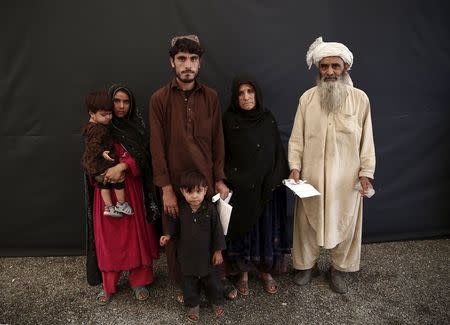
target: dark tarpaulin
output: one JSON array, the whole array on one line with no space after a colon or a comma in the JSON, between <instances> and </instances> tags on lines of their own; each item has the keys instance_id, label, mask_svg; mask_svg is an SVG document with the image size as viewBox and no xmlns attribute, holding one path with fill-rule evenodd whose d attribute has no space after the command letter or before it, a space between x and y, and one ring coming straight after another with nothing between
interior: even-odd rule
<instances>
[{"instance_id":1,"label":"dark tarpaulin","mask_svg":"<svg viewBox=\"0 0 450 325\"><path fill-rule=\"evenodd\" d=\"M115 82L125 82L136 92L138 105L146 111L149 95L172 78L167 52L170 38L176 34L196 33L207 50L201 68L201 80L218 90L223 107L227 107L232 77L245 71L257 77L266 101L277 119L286 146L300 95L313 84L317 69L307 70L305 56L307 48L316 37L323 36L325 41L341 41L351 49L355 57L352 75L355 86L364 90L371 100L377 158L376 183L377 194L365 204L363 236L365 242L420 238L450 234L449 200L449 145L445 135L449 121L448 87L450 83L449 6L446 1L322 1L318 3L291 1L282 2L266 1L206 1L202 2L160 1L126 3L113 0L102 4L48 1L7 1L0 4L2 15L0 32L2 43L0 54L0 146L6 150L1 162L3 188L0 202L3 209L0 224L0 256L83 254L85 242L83 179L80 164L82 145L80 129L88 118L83 105L86 94Z\"/></svg>"}]
</instances>

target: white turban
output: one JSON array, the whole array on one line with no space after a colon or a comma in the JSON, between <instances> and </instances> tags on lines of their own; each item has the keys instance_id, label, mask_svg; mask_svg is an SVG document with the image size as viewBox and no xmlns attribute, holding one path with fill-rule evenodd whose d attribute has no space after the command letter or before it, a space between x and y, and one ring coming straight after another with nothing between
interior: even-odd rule
<instances>
[{"instance_id":1,"label":"white turban","mask_svg":"<svg viewBox=\"0 0 450 325\"><path fill-rule=\"evenodd\" d=\"M321 60L326 57L332 56L336 56L341 57L343 61L349 65L349 71L353 63L353 55L347 47L341 43L333 42L323 42L322 37L318 37L310 46L306 55L306 62L310 70L312 63L318 67Z\"/></svg>"}]
</instances>

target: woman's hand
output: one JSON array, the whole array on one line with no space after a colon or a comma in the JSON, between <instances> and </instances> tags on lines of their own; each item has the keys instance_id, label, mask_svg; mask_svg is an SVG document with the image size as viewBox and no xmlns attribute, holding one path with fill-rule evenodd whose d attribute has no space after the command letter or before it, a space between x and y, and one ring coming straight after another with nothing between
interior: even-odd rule
<instances>
[{"instance_id":1,"label":"woman's hand","mask_svg":"<svg viewBox=\"0 0 450 325\"><path fill-rule=\"evenodd\" d=\"M218 250L214 252L212 259L212 264L214 265L218 265L223 263L223 259L222 255L221 250Z\"/></svg>"},{"instance_id":2,"label":"woman's hand","mask_svg":"<svg viewBox=\"0 0 450 325\"><path fill-rule=\"evenodd\" d=\"M215 182L215 189L216 193L220 193L220 197L224 200L228 197L230 191L229 189L222 180Z\"/></svg>"},{"instance_id":3,"label":"woman's hand","mask_svg":"<svg viewBox=\"0 0 450 325\"><path fill-rule=\"evenodd\" d=\"M128 164L124 163L120 163L106 170L105 177L104 179L106 183L115 183L124 181L125 177L125 172L128 168Z\"/></svg>"}]
</instances>

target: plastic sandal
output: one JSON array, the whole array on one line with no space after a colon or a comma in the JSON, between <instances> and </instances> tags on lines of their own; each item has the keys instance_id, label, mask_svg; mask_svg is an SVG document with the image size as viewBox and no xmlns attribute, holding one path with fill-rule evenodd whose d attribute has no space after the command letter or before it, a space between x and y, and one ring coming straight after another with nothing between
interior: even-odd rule
<instances>
[{"instance_id":1,"label":"plastic sandal","mask_svg":"<svg viewBox=\"0 0 450 325\"><path fill-rule=\"evenodd\" d=\"M111 299L111 295L109 296L106 295L103 289L101 289L97 295L96 298L96 303L100 305L105 305L109 303Z\"/></svg>"},{"instance_id":2,"label":"plastic sandal","mask_svg":"<svg viewBox=\"0 0 450 325\"><path fill-rule=\"evenodd\" d=\"M261 278L262 284L263 282L263 287L266 292L271 294L275 294L278 290L278 286L275 280L273 279L268 280L264 279Z\"/></svg>"},{"instance_id":3,"label":"plastic sandal","mask_svg":"<svg viewBox=\"0 0 450 325\"><path fill-rule=\"evenodd\" d=\"M224 309L222 305L212 305L212 307L214 314L216 317L220 317L224 315Z\"/></svg>"},{"instance_id":4,"label":"plastic sandal","mask_svg":"<svg viewBox=\"0 0 450 325\"><path fill-rule=\"evenodd\" d=\"M223 288L225 298L229 300L234 300L237 296L238 293L237 290L231 282L226 278L225 278L221 280Z\"/></svg>"},{"instance_id":5,"label":"plastic sandal","mask_svg":"<svg viewBox=\"0 0 450 325\"><path fill-rule=\"evenodd\" d=\"M242 295L245 296L249 295L249 293L248 280L239 280L236 284L237 291Z\"/></svg>"},{"instance_id":6,"label":"plastic sandal","mask_svg":"<svg viewBox=\"0 0 450 325\"><path fill-rule=\"evenodd\" d=\"M123 214L120 212L116 210L114 206L105 206L104 212L104 216L109 216L117 218L123 217Z\"/></svg>"},{"instance_id":7,"label":"plastic sandal","mask_svg":"<svg viewBox=\"0 0 450 325\"><path fill-rule=\"evenodd\" d=\"M144 286L137 286L139 287L134 287L133 289L136 299L140 301L144 301L148 299L149 297L149 293L148 289Z\"/></svg>"},{"instance_id":8,"label":"plastic sandal","mask_svg":"<svg viewBox=\"0 0 450 325\"><path fill-rule=\"evenodd\" d=\"M184 305L184 297L182 292L178 292L176 295L176 300L179 304Z\"/></svg>"},{"instance_id":9,"label":"plastic sandal","mask_svg":"<svg viewBox=\"0 0 450 325\"><path fill-rule=\"evenodd\" d=\"M131 215L134 213L132 208L131 207L128 202L125 202L121 203L117 202L115 208L115 210L122 213L127 215Z\"/></svg>"},{"instance_id":10,"label":"plastic sandal","mask_svg":"<svg viewBox=\"0 0 450 325\"><path fill-rule=\"evenodd\" d=\"M198 322L199 320L199 307L197 304L197 306L190 308L188 311L187 317L189 321L194 322Z\"/></svg>"}]
</instances>

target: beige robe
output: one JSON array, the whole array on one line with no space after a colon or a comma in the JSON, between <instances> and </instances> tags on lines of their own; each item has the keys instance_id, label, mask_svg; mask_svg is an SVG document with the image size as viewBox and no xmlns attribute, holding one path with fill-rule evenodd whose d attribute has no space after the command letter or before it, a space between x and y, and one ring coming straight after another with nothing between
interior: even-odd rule
<instances>
[{"instance_id":1,"label":"beige robe","mask_svg":"<svg viewBox=\"0 0 450 325\"><path fill-rule=\"evenodd\" d=\"M359 180L359 176L365 176L373 179L375 168L375 151L373 138L369 99L363 91L351 86L347 86L348 95L339 113L332 113L328 114L321 108L318 90L314 87L308 90L301 96L288 146L288 157L290 169L299 169L302 180L306 180L317 189L322 195L304 199L296 204L295 215L297 219L301 214L305 214L308 222L315 232L316 244L330 249L354 236L357 224L361 225L361 220L357 222L358 216L362 216L362 201L358 191L353 188ZM294 241L299 237L298 229L294 228Z\"/></svg>"}]
</instances>

